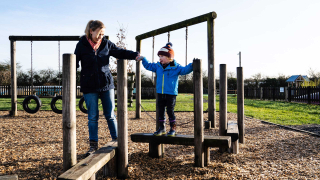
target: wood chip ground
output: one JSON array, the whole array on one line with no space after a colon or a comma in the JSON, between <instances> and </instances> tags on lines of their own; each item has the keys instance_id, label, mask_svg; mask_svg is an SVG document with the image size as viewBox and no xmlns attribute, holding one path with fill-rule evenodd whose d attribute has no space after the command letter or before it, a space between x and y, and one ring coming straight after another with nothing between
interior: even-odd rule
<instances>
[{"instance_id":1,"label":"wood chip ground","mask_svg":"<svg viewBox=\"0 0 320 180\"><path fill-rule=\"evenodd\" d=\"M165 157L161 159L153 159L148 156L148 144L142 143L134 143L129 139L129 179L320 179L320 137L311 136L305 133L297 132L264 123L258 120L245 117L245 144L240 144L240 154L219 153L218 148L211 148L211 162L207 167L201 168L194 167L194 147L188 146L165 145ZM8 111L0 111L0 175L18 174L19 179L55 179L63 172L62 157L62 115L56 114L51 111L41 111L36 114L29 114L20 110L17 117L8 117ZM142 119L135 119L135 112L128 112L128 134L141 132L146 133L155 132L155 112L142 113ZM87 115L77 111L77 146L78 160L82 159L84 154L88 149ZM193 134L193 112L176 113L178 124L189 123L177 127L178 134ZM100 111L99 130L99 147L111 140L107 125L102 113ZM206 135L218 135L218 128L204 131ZM236 114L228 113L228 119L236 119ZM204 112L204 120L208 120L208 114ZM217 123L219 117L217 112Z\"/></svg>"}]
</instances>

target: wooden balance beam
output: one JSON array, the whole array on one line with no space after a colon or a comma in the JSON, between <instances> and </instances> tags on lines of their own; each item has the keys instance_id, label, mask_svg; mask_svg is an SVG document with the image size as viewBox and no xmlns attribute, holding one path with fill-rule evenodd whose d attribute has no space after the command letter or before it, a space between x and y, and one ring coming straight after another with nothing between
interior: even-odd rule
<instances>
[{"instance_id":1,"label":"wooden balance beam","mask_svg":"<svg viewBox=\"0 0 320 180\"><path fill-rule=\"evenodd\" d=\"M8 175L0 176L0 180L18 180L18 175L14 174L16 175Z\"/></svg>"},{"instance_id":2,"label":"wooden balance beam","mask_svg":"<svg viewBox=\"0 0 320 180\"><path fill-rule=\"evenodd\" d=\"M231 153L231 152L235 154L238 154L239 152L239 134L238 125L236 120L229 120L227 123L227 131L226 135L229 136L231 136L231 142L232 140L231 147L228 151Z\"/></svg>"},{"instance_id":3,"label":"wooden balance beam","mask_svg":"<svg viewBox=\"0 0 320 180\"><path fill-rule=\"evenodd\" d=\"M91 155L84 159L68 170L58 177L58 180L70 180L91 179L95 179L95 175L97 171L101 169L103 167L105 167L105 172L104 174L108 176L116 176L116 157L115 159L116 154L116 150L118 146L118 142L116 141L111 141L113 142L109 142L101 148L99 149Z\"/></svg>"},{"instance_id":4,"label":"wooden balance beam","mask_svg":"<svg viewBox=\"0 0 320 180\"><path fill-rule=\"evenodd\" d=\"M155 158L159 158L159 149L157 148L159 144L172 144L179 145L194 146L194 136L192 135L177 135L172 137L164 136L155 136L151 133L138 133L134 134L131 134L131 139L133 142L148 143L149 143L149 156ZM231 137L229 136L204 136L204 157L205 161L204 163L206 167L210 161L210 154L209 147L217 147L230 148L231 146Z\"/></svg>"}]
</instances>

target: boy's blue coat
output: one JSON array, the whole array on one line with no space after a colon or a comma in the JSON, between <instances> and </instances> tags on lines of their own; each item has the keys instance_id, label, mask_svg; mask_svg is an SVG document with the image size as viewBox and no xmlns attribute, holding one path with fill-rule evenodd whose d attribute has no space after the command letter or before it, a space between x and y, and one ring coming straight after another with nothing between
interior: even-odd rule
<instances>
[{"instance_id":1,"label":"boy's blue coat","mask_svg":"<svg viewBox=\"0 0 320 180\"><path fill-rule=\"evenodd\" d=\"M160 62L154 63L150 63L145 57L142 61L143 66L148 70L156 73L157 75L157 82L156 89L157 93L161 94L178 95L178 85L179 75L185 75L190 73L194 70L193 69L192 63L191 63L184 67L179 64L174 60L174 66L172 66L168 65L164 70Z\"/></svg>"}]
</instances>

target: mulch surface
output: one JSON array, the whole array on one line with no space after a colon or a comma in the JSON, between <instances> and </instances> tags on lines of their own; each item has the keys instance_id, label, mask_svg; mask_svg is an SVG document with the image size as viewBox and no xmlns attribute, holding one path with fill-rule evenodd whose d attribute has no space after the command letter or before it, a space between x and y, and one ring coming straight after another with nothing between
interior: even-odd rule
<instances>
[{"instance_id":1,"label":"mulch surface","mask_svg":"<svg viewBox=\"0 0 320 180\"><path fill-rule=\"evenodd\" d=\"M290 130L264 123L259 120L245 117L245 143L240 145L240 154L220 153L217 148L210 148L210 164L203 168L194 167L194 146L165 145L165 157L160 159L153 159L148 156L148 143L133 143L129 137L128 149L129 155L129 179L320 179L320 137L312 136L308 134ZM55 179L63 173L62 154L62 115L56 114L51 111L41 111L35 114L28 114L20 110L17 117L10 117L8 111L0 111L0 175L18 174L19 179ZM155 112L142 113L142 119L135 119L135 112L128 112L128 135L135 133L151 133L155 131ZM88 149L87 115L77 111L77 146L78 160L82 159L84 154ZM176 112L178 124L189 123L177 127L178 134L193 134L193 112ZM100 111L99 130L99 148L111 140L106 121ZM218 135L218 128L204 130L205 135ZM236 114L228 113L228 119L236 119ZM204 120L208 120L208 114L204 112ZM319 127L314 125L315 132L319 132ZM217 113L217 120L220 114ZM97 177L98 180L104 177Z\"/></svg>"}]
</instances>

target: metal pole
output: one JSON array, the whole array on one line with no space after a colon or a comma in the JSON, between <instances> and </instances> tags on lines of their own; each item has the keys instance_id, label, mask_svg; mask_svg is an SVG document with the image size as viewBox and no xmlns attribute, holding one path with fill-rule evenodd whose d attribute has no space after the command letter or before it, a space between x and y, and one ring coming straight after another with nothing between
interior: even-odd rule
<instances>
[{"instance_id":1,"label":"metal pole","mask_svg":"<svg viewBox=\"0 0 320 180\"><path fill-rule=\"evenodd\" d=\"M194 83L193 81L194 87L194 141L195 149L194 147L195 153L195 166L198 167L204 167L204 142L203 121L203 90L202 69L202 60L196 59L197 60L193 60L193 77Z\"/></svg>"},{"instance_id":2,"label":"metal pole","mask_svg":"<svg viewBox=\"0 0 320 180\"><path fill-rule=\"evenodd\" d=\"M63 54L63 80L62 84L63 88L62 109L63 115L63 167L64 171L69 169L77 163L76 142L76 55L72 54Z\"/></svg>"},{"instance_id":3,"label":"metal pole","mask_svg":"<svg viewBox=\"0 0 320 180\"><path fill-rule=\"evenodd\" d=\"M117 63L117 75L118 79L117 88L117 105L118 127L118 178L123 179L127 178L128 176L128 133L127 116L128 112L127 111L127 71L126 73L127 65L127 60L118 60Z\"/></svg>"},{"instance_id":4,"label":"metal pole","mask_svg":"<svg viewBox=\"0 0 320 180\"><path fill-rule=\"evenodd\" d=\"M224 136L226 135L227 125L227 65L225 64L220 64L220 83L219 88L220 93L219 112L220 116L219 121L219 136ZM224 148L219 148L221 152L223 152L227 150Z\"/></svg>"}]
</instances>

